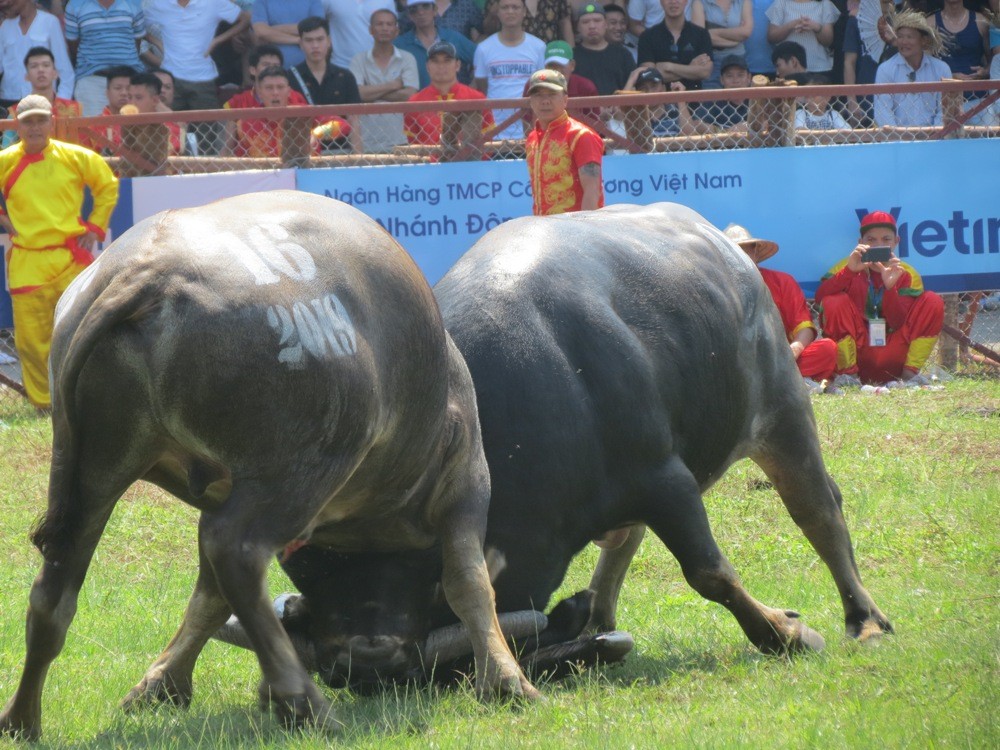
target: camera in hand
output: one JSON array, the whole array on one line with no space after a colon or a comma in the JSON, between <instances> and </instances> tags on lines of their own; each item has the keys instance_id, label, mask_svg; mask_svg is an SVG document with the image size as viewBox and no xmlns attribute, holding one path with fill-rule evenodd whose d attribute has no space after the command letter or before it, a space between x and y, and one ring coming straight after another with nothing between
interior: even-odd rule
<instances>
[{"instance_id":1,"label":"camera in hand","mask_svg":"<svg viewBox=\"0 0 1000 750\"><path fill-rule=\"evenodd\" d=\"M867 262L874 262L887 263L891 257L892 248L888 246L874 246L867 249L862 256L862 261Z\"/></svg>"}]
</instances>

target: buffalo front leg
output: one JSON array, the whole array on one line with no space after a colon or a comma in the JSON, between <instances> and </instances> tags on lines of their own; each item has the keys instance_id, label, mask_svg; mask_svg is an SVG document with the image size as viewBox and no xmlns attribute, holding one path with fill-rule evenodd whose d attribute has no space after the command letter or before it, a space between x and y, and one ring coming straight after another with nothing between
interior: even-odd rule
<instances>
[{"instance_id":1,"label":"buffalo front leg","mask_svg":"<svg viewBox=\"0 0 1000 750\"><path fill-rule=\"evenodd\" d=\"M41 733L41 700L45 679L49 668L64 646L67 632L76 613L78 596L98 542L121 490L94 491L82 482L70 499L57 503L50 499L50 512L34 537L46 559L31 588L26 619L26 654L22 675L15 693L0 713L0 734L34 741ZM50 495L63 486L59 477L52 476ZM62 508L72 505L70 512L51 510L57 504Z\"/></svg>"},{"instance_id":2,"label":"buffalo front leg","mask_svg":"<svg viewBox=\"0 0 1000 750\"><path fill-rule=\"evenodd\" d=\"M676 455L649 484L650 497L646 517L649 526L666 545L678 560L686 580L703 597L721 604L731 611L749 640L762 652L770 654L823 649L824 642L820 635L800 622L796 612L768 607L753 598L743 587L734 569L715 543L696 479Z\"/></svg>"},{"instance_id":3,"label":"buffalo front leg","mask_svg":"<svg viewBox=\"0 0 1000 750\"><path fill-rule=\"evenodd\" d=\"M585 633L597 633L610 632L616 629L616 613L618 597L632 559L645 535L646 526L640 524L636 524L628 528L627 536L621 545L613 549L602 549L599 560L592 576L589 588L595 592L590 618L584 629Z\"/></svg>"},{"instance_id":4,"label":"buffalo front leg","mask_svg":"<svg viewBox=\"0 0 1000 750\"><path fill-rule=\"evenodd\" d=\"M892 631L892 626L863 585L854 557L851 539L841 508L842 500L839 488L825 470L814 430L808 430L812 434L794 440L795 431L787 431L776 437L777 445L769 445L771 452L755 460L763 469L776 488L787 510L831 572L840 594L845 614L846 633L863 641Z\"/></svg>"},{"instance_id":5,"label":"buffalo front leg","mask_svg":"<svg viewBox=\"0 0 1000 750\"><path fill-rule=\"evenodd\" d=\"M331 706L300 662L290 639L275 613L266 589L266 570L275 553L284 547L306 523L308 519L290 519L287 510L283 519L280 507L265 507L247 498L236 504L231 499L226 507L237 509L229 513L203 514L201 528L201 538L205 556L210 563L220 592L237 616L257 655L263 675L260 691L261 707L271 706L284 725L291 728L312 725L327 731L338 732L343 726L334 716ZM227 618L213 620L198 636L207 639ZM281 497L280 493L267 493L273 497ZM260 519L271 519L272 523L262 523Z\"/></svg>"},{"instance_id":6,"label":"buffalo front leg","mask_svg":"<svg viewBox=\"0 0 1000 750\"><path fill-rule=\"evenodd\" d=\"M473 646L476 669L476 690L481 697L505 695L537 699L540 695L521 670L502 635L495 609L495 599L482 548L482 534L477 532L476 523L466 523L463 516L447 524L443 541L443 586L448 603L467 629Z\"/></svg>"}]
</instances>

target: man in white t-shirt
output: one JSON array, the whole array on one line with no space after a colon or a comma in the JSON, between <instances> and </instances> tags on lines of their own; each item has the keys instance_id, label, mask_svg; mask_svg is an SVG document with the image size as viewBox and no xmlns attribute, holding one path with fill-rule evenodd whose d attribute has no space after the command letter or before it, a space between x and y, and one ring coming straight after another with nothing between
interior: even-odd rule
<instances>
[{"instance_id":1,"label":"man in white t-shirt","mask_svg":"<svg viewBox=\"0 0 1000 750\"><path fill-rule=\"evenodd\" d=\"M217 109L219 104L216 86L218 71L211 55L212 50L249 28L251 15L229 0L151 0L146 8L145 17L150 27L159 29L161 39L152 38L151 42L163 49L163 59L161 67L171 72L175 78L174 111ZM218 125L202 123L195 130L198 140L199 154L211 154L217 151ZM216 37L216 28L223 21L233 25Z\"/></svg>"},{"instance_id":2,"label":"man in white t-shirt","mask_svg":"<svg viewBox=\"0 0 1000 750\"><path fill-rule=\"evenodd\" d=\"M526 14L525 0L500 0L497 10L501 30L480 42L474 57L474 87L486 94L487 98L496 99L522 98L526 84L532 73L544 67L546 45L542 40L524 31L523 24ZM519 118L494 137L501 139L516 139L524 137L524 125ZM494 110L495 120L499 125L517 111L512 109Z\"/></svg>"},{"instance_id":3,"label":"man in white t-shirt","mask_svg":"<svg viewBox=\"0 0 1000 750\"><path fill-rule=\"evenodd\" d=\"M322 0L326 18L329 23L330 34L333 47L332 61L335 65L349 69L351 60L358 54L371 48L374 41L369 29L371 15L377 10L384 9L396 11L394 0Z\"/></svg>"},{"instance_id":4,"label":"man in white t-shirt","mask_svg":"<svg viewBox=\"0 0 1000 750\"><path fill-rule=\"evenodd\" d=\"M31 85L26 79L25 57L29 49L41 46L51 51L58 76L57 95L65 99L73 99L74 79L74 69L67 50L67 46L59 19L50 13L38 9L33 0L17 0L9 5L7 19L0 22L0 71L3 75L0 81L0 98L7 107L33 92Z\"/></svg>"}]
</instances>

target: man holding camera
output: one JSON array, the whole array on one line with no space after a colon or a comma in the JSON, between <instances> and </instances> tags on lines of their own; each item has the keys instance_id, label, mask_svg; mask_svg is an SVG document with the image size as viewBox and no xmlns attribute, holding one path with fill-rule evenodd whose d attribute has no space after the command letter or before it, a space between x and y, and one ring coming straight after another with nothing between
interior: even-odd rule
<instances>
[{"instance_id":1,"label":"man holding camera","mask_svg":"<svg viewBox=\"0 0 1000 750\"><path fill-rule=\"evenodd\" d=\"M942 297L924 289L917 271L894 256L894 250L899 243L894 216L881 210L867 214L861 221L859 242L847 258L833 267L820 283L815 299L821 306L821 324L824 334L837 342L836 386L860 386L862 382L876 384L898 381L910 386L925 385L930 382L918 373L928 359L943 325L944 310Z\"/></svg>"}]
</instances>

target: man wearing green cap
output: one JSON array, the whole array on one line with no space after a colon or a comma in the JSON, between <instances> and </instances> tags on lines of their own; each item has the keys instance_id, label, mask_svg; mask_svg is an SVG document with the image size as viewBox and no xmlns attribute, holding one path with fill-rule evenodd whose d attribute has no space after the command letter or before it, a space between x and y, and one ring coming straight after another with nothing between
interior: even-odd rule
<instances>
[{"instance_id":1,"label":"man wearing green cap","mask_svg":"<svg viewBox=\"0 0 1000 750\"><path fill-rule=\"evenodd\" d=\"M576 62L576 73L593 81L600 95L609 95L624 89L631 73L636 65L631 53L621 44L607 41L607 25L604 6L594 3L588 3L581 8L578 15L577 28L580 40L574 51Z\"/></svg>"},{"instance_id":2,"label":"man wearing green cap","mask_svg":"<svg viewBox=\"0 0 1000 750\"><path fill-rule=\"evenodd\" d=\"M543 69L531 74L528 86L529 102L536 121L526 140L526 157L533 197L533 214L538 215L551 215L580 210L594 210L604 205L601 165L604 147L603 140L590 128L567 115L566 107L568 99L566 78L558 71Z\"/></svg>"}]
</instances>

